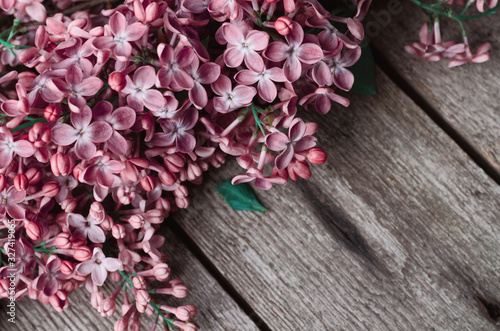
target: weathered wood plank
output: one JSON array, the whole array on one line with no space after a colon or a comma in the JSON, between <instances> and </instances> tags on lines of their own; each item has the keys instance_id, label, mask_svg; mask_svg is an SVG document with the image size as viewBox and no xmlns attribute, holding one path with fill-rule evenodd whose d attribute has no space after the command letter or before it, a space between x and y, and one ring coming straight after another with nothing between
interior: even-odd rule
<instances>
[{"instance_id":1,"label":"weathered wood plank","mask_svg":"<svg viewBox=\"0 0 500 331\"><path fill-rule=\"evenodd\" d=\"M354 97L350 109L335 109L327 116L311 115L312 119L319 122L319 143L329 154L327 165L314 167L314 176L308 181L302 181L256 194L269 210L266 214L232 211L211 185L239 173L234 161L223 169L212 173L204 185L195 189L190 207L174 217L272 330L492 330L496 327L482 314L478 299L491 300L491 319L497 320L495 300L500 298L500 188L406 96L378 69L379 96L373 97Z\"/></svg>"},{"instance_id":2,"label":"weathered wood plank","mask_svg":"<svg viewBox=\"0 0 500 331\"><path fill-rule=\"evenodd\" d=\"M195 320L200 330L243 330L254 331L258 329L250 319L238 306L201 264L175 236L169 230L165 228L166 244L164 250L169 258L169 264L173 273L173 278L182 278L190 290L187 298L182 299L168 300L163 304L176 305L191 303L197 305L199 310ZM119 307L116 314L110 318L104 318L90 305L90 294L84 289L78 289L70 298L70 307L64 312L60 314L55 311L49 306L45 306L36 301L24 299L17 302L16 325L7 322L5 311L7 302L2 300L0 304L0 330L45 331L45 330L98 331L113 330L113 324L119 317ZM142 316L143 329L148 331L155 317ZM106 282L107 293L111 293L115 286ZM156 297L161 300L161 295ZM122 302L120 296L118 301Z\"/></svg>"},{"instance_id":3,"label":"weathered wood plank","mask_svg":"<svg viewBox=\"0 0 500 331\"><path fill-rule=\"evenodd\" d=\"M500 174L500 110L498 90L500 83L500 54L499 50L500 38L497 32L500 28L500 20L497 14L484 18L465 22L473 51L482 43L488 41L492 42L491 60L484 64L470 64L454 68L447 68L447 59L437 63L423 61L405 52L403 47L418 40L418 31L427 18L419 8L408 1L400 1L400 5L395 12L400 12L390 16L389 24L383 28L384 16L377 22L376 14L389 13L386 2L377 2L372 13L367 16L367 23L372 25L372 41L376 48L405 80L409 82L416 91L428 101L433 108L478 151L479 151L496 171ZM443 39L461 41L461 34L458 23L442 18ZM381 27L380 33L376 35L377 27Z\"/></svg>"}]
</instances>

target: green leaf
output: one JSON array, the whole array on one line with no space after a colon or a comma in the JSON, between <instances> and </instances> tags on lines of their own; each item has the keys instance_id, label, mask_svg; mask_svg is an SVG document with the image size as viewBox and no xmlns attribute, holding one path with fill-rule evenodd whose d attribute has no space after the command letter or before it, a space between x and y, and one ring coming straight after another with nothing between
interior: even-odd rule
<instances>
[{"instance_id":1,"label":"green leaf","mask_svg":"<svg viewBox=\"0 0 500 331\"><path fill-rule=\"evenodd\" d=\"M245 183L234 185L231 184L231 180L226 180L219 183L214 184L216 189L234 210L244 210L255 211L265 213L266 209L260 204L255 195L255 194L249 184Z\"/></svg>"},{"instance_id":2,"label":"green leaf","mask_svg":"<svg viewBox=\"0 0 500 331\"><path fill-rule=\"evenodd\" d=\"M365 45L362 49L362 53L360 58L356 64L348 69L354 74L354 83L352 88L350 92L363 95L376 95L377 93L375 81L375 64L372 52L369 45Z\"/></svg>"}]
</instances>

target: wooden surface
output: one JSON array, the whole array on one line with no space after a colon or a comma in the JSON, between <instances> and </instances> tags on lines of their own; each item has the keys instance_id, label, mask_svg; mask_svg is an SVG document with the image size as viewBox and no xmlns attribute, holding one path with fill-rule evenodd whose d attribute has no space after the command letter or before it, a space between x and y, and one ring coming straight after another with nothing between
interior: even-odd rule
<instances>
[{"instance_id":1,"label":"wooden surface","mask_svg":"<svg viewBox=\"0 0 500 331\"><path fill-rule=\"evenodd\" d=\"M286 186L256 193L267 210L266 214L233 211L213 189L214 183L242 172L233 161L210 173L204 184L193 189L190 209L178 213L172 218L174 234L167 228L167 253L174 276L183 278L191 294L180 302L197 304L199 312L195 319L201 330L291 330L497 330L500 317L500 188L471 157L471 148L484 157L491 168L500 169L497 157L500 147L498 92L500 65L500 38L492 33L500 28L498 15L480 29L494 44L491 62L486 65L470 65L449 70L444 63L425 63L402 52L404 45L416 40L419 24L409 17L418 16L419 12L405 5L405 11L391 20L391 26L372 42L380 56L382 67L377 69L378 97L351 95L352 105L347 109L335 108L325 117L309 113L305 119L319 122L318 140L330 157L325 165L313 167L313 177L307 181L291 182ZM88 292L81 290L70 298L72 306L62 314L31 300L19 301L15 328L0 317L0 330L112 330L113 319L102 319L90 305ZM435 123L437 114L445 123ZM0 312L5 317L3 300Z\"/></svg>"},{"instance_id":2,"label":"wooden surface","mask_svg":"<svg viewBox=\"0 0 500 331\"><path fill-rule=\"evenodd\" d=\"M491 60L485 64L475 65L466 65L449 69L447 59L437 63L423 61L403 51L404 46L418 41L418 34L422 24L426 21L426 17L420 9L408 1L401 1L401 13L392 16L389 25L378 34L372 37L372 43L394 70L406 80L424 100L479 152L496 171L500 175L500 105L499 101L500 71L500 36L498 32L500 28L500 19L498 14L477 20L470 20L465 22L473 52L481 44L488 41L492 43ZM441 19L442 25L443 40L450 40L461 41L461 33L458 23L451 20ZM377 2L372 12L379 13L387 9L386 2ZM366 22L376 21L373 14L369 14Z\"/></svg>"},{"instance_id":3,"label":"wooden surface","mask_svg":"<svg viewBox=\"0 0 500 331\"><path fill-rule=\"evenodd\" d=\"M182 279L189 287L188 297L182 299L159 301L163 304L176 305L191 303L196 305L199 309L195 320L202 330L239 330L250 331L259 330L256 326L206 270L196 258L191 254L183 243L166 228L163 234L166 238L166 244L162 251L168 255L169 259L168 263L172 271L172 277ZM98 331L111 331L115 322L119 317L120 308L117 304L117 314L109 318L104 318L90 305L90 294L83 287L70 296L70 307L62 313L58 313L50 307L28 299L16 301L16 325L8 323L6 318L0 318L0 331L6 331ZM143 315L141 320L143 324L143 330L149 330L154 318L145 319ZM107 282L105 293L109 295L115 288ZM6 316L4 311L5 307L3 300L0 306L2 316ZM122 302L121 295L117 301ZM162 296L155 296L160 300Z\"/></svg>"},{"instance_id":4,"label":"wooden surface","mask_svg":"<svg viewBox=\"0 0 500 331\"><path fill-rule=\"evenodd\" d=\"M231 167L213 173L205 185L194 191L191 207L177 215L176 219L272 330L338 330L342 329L357 330L492 330L495 326L482 314L476 298L495 299L500 295L500 225L500 188L477 167L457 145L453 142L382 73L378 70L379 97L356 97L349 109L336 109L321 121L319 114L310 117L320 122L318 139L329 155L328 164L316 168L312 179L264 192L258 192L259 198L269 210L265 215L232 211L217 194L211 184L229 177Z\"/></svg>"}]
</instances>

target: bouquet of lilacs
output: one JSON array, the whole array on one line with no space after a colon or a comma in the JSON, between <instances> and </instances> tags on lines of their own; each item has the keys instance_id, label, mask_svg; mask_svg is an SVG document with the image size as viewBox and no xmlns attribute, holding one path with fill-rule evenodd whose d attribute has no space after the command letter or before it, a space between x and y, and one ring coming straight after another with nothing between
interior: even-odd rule
<instances>
[{"instance_id":1,"label":"bouquet of lilacs","mask_svg":"<svg viewBox=\"0 0 500 331\"><path fill-rule=\"evenodd\" d=\"M409 0L420 7L427 15L427 22L424 23L419 33L420 41L412 44L405 47L406 51L420 58L430 61L438 61L444 58L450 58L449 67L453 67L462 65L466 63L481 63L489 60L489 51L492 45L487 41L478 47L475 53L472 52L468 39L465 22L474 19L478 19L496 13L500 6L497 0L458 0L438 1L434 3L428 3L417 0ZM440 21L441 17L447 18L453 20L457 23L456 26L460 29L462 40L458 43L452 40L448 41L443 41L441 36ZM469 13L476 10L476 13Z\"/></svg>"},{"instance_id":2,"label":"bouquet of lilacs","mask_svg":"<svg viewBox=\"0 0 500 331\"><path fill-rule=\"evenodd\" d=\"M352 1L354 15L346 18L330 15L317 0L127 0L123 3L93 1L76 4L69 0L0 0L1 14L0 87L0 202L2 261L0 295L11 300L28 296L61 311L69 305L69 295L83 285L91 292L91 303L104 317L115 314L118 295L123 297L121 317L115 324L115 330L141 329L140 313L156 316L153 328L196 330L192 318L197 312L193 305L173 307L160 303L159 293L183 299L188 291L180 279L171 279L165 255L159 251L166 239L158 233L160 225L171 211L189 206L187 182L200 184L204 170L223 165L227 154L235 156L244 173L234 177L233 184L252 182L257 188L268 189L273 185L311 176L309 164L322 164L327 156L316 146L316 123L307 123L298 116L298 109L311 108L324 115L330 110L332 101L346 107L350 102L334 89L349 91L355 78L347 68L358 62L361 52L360 43L364 37L362 22L371 0ZM107 279L115 283L113 292L106 297L101 288Z\"/></svg>"}]
</instances>

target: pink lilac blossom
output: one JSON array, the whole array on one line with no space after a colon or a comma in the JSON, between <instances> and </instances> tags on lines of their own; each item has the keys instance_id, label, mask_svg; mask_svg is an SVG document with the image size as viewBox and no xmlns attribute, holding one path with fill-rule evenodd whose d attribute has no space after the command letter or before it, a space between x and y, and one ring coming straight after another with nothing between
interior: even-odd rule
<instances>
[{"instance_id":1,"label":"pink lilac blossom","mask_svg":"<svg viewBox=\"0 0 500 331\"><path fill-rule=\"evenodd\" d=\"M466 1L462 0L454 1L453 0L448 3L443 2L433 6L422 3L416 3L425 11L431 15L433 22L423 24L419 33L419 41L406 46L405 50L409 53L415 56L428 61L438 61L444 58L450 58L449 67L454 67L470 63L482 63L489 60L489 52L491 45L487 42L480 45L474 55L470 47L465 22L471 19L478 18L495 13L500 5L497 0L476 0ZM442 41L441 34L441 26L440 17L457 21L455 27L461 29L462 42L458 43L454 41ZM475 1L477 11L482 15L474 15L466 14ZM461 13L456 12L449 6L456 4ZM460 10L460 6L466 7Z\"/></svg>"},{"instance_id":2,"label":"pink lilac blossom","mask_svg":"<svg viewBox=\"0 0 500 331\"><path fill-rule=\"evenodd\" d=\"M356 15L348 19L333 17L315 0L240 1L236 0L127 1L65 14L61 9L71 7L73 0L57 0L47 13L41 1L23 0L0 0L5 19L0 22L6 37L13 32L0 51L0 69L8 74L0 77L0 213L0 244L5 247L8 222L13 222L19 239L15 241L17 277L15 281L18 298L29 297L51 305L58 313L69 307L71 294L82 286L90 292L92 306L103 316L120 315L115 325L116 330L141 329L140 314L159 311L158 324L193 331L196 308L188 304L176 307L159 303L149 295L160 281L156 294L184 298L187 294L186 285L173 278L162 246L169 244L159 232L161 223L170 213L190 205L187 183L200 184L206 171L223 166L228 155L234 156L244 171L233 178L233 184L250 183L263 190L313 175L309 165L325 163L326 154L316 146L316 125L300 118L307 105L324 114L331 110L332 101L347 107L349 100L337 94L337 89L349 90L352 84L352 74L347 69L358 60L363 33L361 22L371 1L358 1ZM480 61L486 58L487 46L477 54L467 53L456 61ZM115 308L119 295L123 295L124 309L121 313ZM347 28L345 35L334 28L332 21ZM114 286L111 294L105 294L104 283ZM315 26L318 36L303 31ZM22 27L12 25L13 19L18 19ZM8 271L3 266L0 276Z\"/></svg>"}]
</instances>

